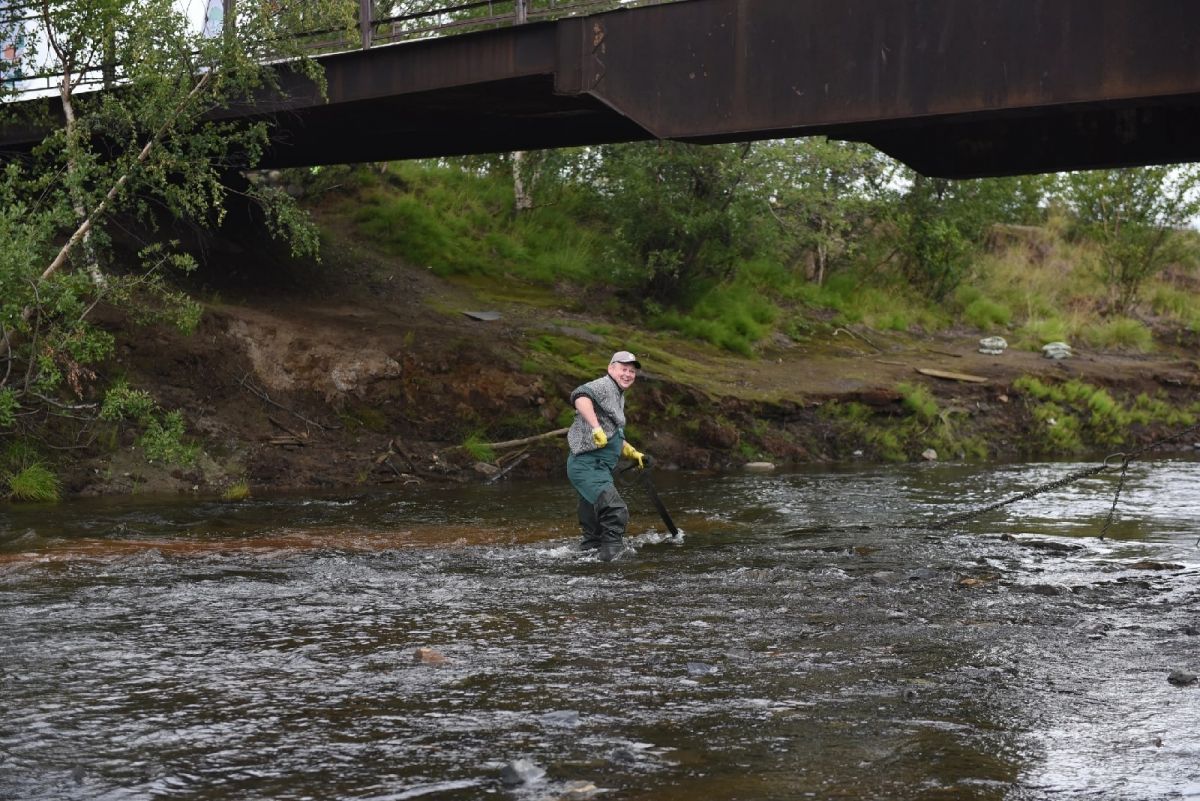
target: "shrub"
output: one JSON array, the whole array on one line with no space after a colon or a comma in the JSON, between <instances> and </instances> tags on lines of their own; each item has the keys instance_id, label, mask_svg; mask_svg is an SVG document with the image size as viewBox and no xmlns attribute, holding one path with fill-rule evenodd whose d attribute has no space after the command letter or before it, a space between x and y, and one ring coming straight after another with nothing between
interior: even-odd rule
<instances>
[{"instance_id":1,"label":"shrub","mask_svg":"<svg viewBox=\"0 0 1200 801\"><path fill-rule=\"evenodd\" d=\"M143 434L138 441L148 461L161 461L169 464L188 465L195 463L200 451L199 445L183 443L184 424L181 412L173 411L164 415L161 420L157 417L152 417L147 420Z\"/></svg>"}]
</instances>

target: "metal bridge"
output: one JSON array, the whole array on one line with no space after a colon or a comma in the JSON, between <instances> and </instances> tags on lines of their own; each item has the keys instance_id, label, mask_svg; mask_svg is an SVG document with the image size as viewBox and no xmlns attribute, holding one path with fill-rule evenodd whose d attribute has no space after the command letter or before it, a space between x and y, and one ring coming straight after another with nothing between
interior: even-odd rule
<instances>
[{"instance_id":1,"label":"metal bridge","mask_svg":"<svg viewBox=\"0 0 1200 801\"><path fill-rule=\"evenodd\" d=\"M294 77L285 81L286 95L266 98L245 113L271 118L275 132L262 166L294 166L386 160L660 139L705 143L816 135L867 142L928 176L964 177L1200 160L1200 3L1195 0L676 0L596 12L586 1L549 3L558 16L529 14L529 0L510 0L508 19L472 20L476 29L456 35L390 43L396 20L376 20L371 0L361 0L361 40L355 50L320 56L328 81L328 100ZM23 146L19 134L0 130L0 150Z\"/></svg>"}]
</instances>

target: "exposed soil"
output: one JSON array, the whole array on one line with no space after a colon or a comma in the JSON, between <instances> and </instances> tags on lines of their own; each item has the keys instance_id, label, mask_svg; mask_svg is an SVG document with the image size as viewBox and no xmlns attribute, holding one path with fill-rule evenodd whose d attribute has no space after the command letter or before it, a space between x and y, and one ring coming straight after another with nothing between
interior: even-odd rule
<instances>
[{"instance_id":1,"label":"exposed soil","mask_svg":"<svg viewBox=\"0 0 1200 801\"><path fill-rule=\"evenodd\" d=\"M253 270L245 251L208 252L209 263L236 260L250 280L226 268L198 331L189 337L164 329L142 329L124 339L111 370L150 390L164 407L181 409L206 455L188 468L148 465L136 443L136 431L123 430L116 446L65 467L67 491L88 494L161 491L216 492L241 480L257 491L437 480L484 480L498 466L515 476L552 475L561 470L566 447L561 437L496 451L491 470L461 446L472 432L491 442L530 437L560 428L571 388L601 373L612 350L630 348L642 357L645 370L628 398L632 441L665 468L723 469L761 460L782 464L875 457L872 448L821 412L830 401L859 401L886 418L904 414L898 383L925 383L943 409L963 413L966 428L985 438L990 458L1042 455L1027 434L1030 412L1011 384L1018 376L1077 377L1124 397L1161 394L1180 407L1193 403L1200 373L1192 356L1179 349L1147 356L1082 350L1064 362L1012 349L997 357L978 353L978 331L961 331L930 337L841 329L817 341L772 343L753 360L663 337L587 311L593 304L564 290L548 308L543 294L523 303L520 286L486 287L443 281L424 269L392 265L334 233L325 266L304 276L269 264ZM916 371L929 368L980 377L980 383L924 376ZM1132 442L1144 443L1170 432L1161 428L1132 432ZM544 345L547 336L576 354L549 354ZM483 310L500 313L497 320L478 320L464 313ZM120 315L110 311L108 323L121 326ZM1191 438L1173 446L1191 449Z\"/></svg>"}]
</instances>

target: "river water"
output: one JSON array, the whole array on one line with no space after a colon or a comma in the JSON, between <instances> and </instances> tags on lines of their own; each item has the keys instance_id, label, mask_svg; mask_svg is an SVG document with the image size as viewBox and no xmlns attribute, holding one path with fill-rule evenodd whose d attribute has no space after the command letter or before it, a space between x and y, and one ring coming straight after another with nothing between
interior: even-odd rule
<instances>
[{"instance_id":1,"label":"river water","mask_svg":"<svg viewBox=\"0 0 1200 801\"><path fill-rule=\"evenodd\" d=\"M414 486L350 496L261 498L238 504L176 499L81 500L50 507L0 506L0 798L7 799L629 799L1091 799L1143 801L1200 797L1200 688L1167 681L1172 670L1200 673L1200 461L1141 462L1131 466L1108 537L1098 538L1118 484L1114 473L1084 480L941 531L927 527L954 512L976 508L1055 479L1087 465L916 465L737 475L657 474L658 491L684 534L672 541L638 484L625 489L633 513L631 549L610 565L577 553L571 492L564 482L512 482L445 489Z\"/></svg>"}]
</instances>

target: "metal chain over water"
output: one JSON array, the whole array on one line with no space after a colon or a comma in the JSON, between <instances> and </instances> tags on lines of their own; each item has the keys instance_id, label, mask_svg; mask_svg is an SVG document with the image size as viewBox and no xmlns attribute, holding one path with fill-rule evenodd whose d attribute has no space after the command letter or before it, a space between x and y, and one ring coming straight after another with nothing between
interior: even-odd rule
<instances>
[{"instance_id":1,"label":"metal chain over water","mask_svg":"<svg viewBox=\"0 0 1200 801\"><path fill-rule=\"evenodd\" d=\"M934 524L925 526L930 529L941 529L979 516L1011 504L1067 485L1088 477L1119 467L1121 471L1112 503L1105 523L1099 535L1102 540L1113 522L1118 501L1123 488L1129 464L1135 459L1148 451L1187 435L1200 429L1200 422L1164 438L1157 440L1127 454L1118 453L1108 456L1102 464L1073 472L1063 477L986 506L952 515ZM1120 458L1119 466L1113 461Z\"/></svg>"}]
</instances>

